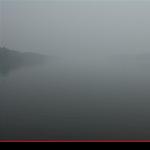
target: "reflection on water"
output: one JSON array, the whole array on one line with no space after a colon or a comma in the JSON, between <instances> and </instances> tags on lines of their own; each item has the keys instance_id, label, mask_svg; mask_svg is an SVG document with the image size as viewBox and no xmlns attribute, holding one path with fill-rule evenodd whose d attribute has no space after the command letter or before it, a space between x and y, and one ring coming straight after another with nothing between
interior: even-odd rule
<instances>
[{"instance_id":1,"label":"reflection on water","mask_svg":"<svg viewBox=\"0 0 150 150\"><path fill-rule=\"evenodd\" d=\"M6 57L2 57L1 55L0 59L1 57L0 62L0 75L5 76L14 71L25 67L30 67L39 65L43 64L46 60L46 57L45 56L41 56L36 54L28 53L24 53L26 54L21 54L20 56L10 57L11 56Z\"/></svg>"},{"instance_id":2,"label":"reflection on water","mask_svg":"<svg viewBox=\"0 0 150 150\"><path fill-rule=\"evenodd\" d=\"M26 67L31 67L39 65L43 64L41 63L44 63L39 60L39 62L29 63L31 64L27 63L22 63L24 64L16 63L12 64L14 63L10 63L6 61L0 64L0 75L5 76L10 74L8 73L10 73L16 70Z\"/></svg>"},{"instance_id":3,"label":"reflection on water","mask_svg":"<svg viewBox=\"0 0 150 150\"><path fill-rule=\"evenodd\" d=\"M25 67L14 72L0 81L0 106L0 139L103 139L101 140L110 139L150 139L150 108L149 110L150 102L150 71L148 62L135 61L132 57L132 61L123 61L119 63L115 60L111 60L101 63L97 61L90 62L81 60L79 61L61 60L50 63L48 62L41 66L35 67ZM23 66L6 65L1 70L10 72L16 68L19 68Z\"/></svg>"}]
</instances>

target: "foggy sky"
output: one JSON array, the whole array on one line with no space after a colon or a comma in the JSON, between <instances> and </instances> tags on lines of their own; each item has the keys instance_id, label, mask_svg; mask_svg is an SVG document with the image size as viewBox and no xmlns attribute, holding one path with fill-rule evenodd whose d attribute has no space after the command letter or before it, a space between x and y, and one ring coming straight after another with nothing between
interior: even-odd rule
<instances>
[{"instance_id":1,"label":"foggy sky","mask_svg":"<svg viewBox=\"0 0 150 150\"><path fill-rule=\"evenodd\" d=\"M1 0L0 15L3 19L0 23L1 30L0 31L0 40L4 39L3 40L3 44L10 48L15 49L19 51L31 51L52 54L50 55L69 56L82 56L86 55L88 56L92 56L115 53L125 53L150 52L150 18L149 20L150 12L150 1L145 2L138 0L123 0L119 2L115 0L94 0L96 1L88 0L76 0L78 1L72 0L46 0L48 1L42 0L5 0Z\"/></svg>"}]
</instances>

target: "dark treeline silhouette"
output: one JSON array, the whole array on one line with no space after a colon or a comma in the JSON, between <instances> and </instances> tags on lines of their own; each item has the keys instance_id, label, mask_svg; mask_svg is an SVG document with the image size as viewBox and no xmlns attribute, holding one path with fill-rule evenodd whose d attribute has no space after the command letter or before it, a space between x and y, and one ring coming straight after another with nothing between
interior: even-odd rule
<instances>
[{"instance_id":1,"label":"dark treeline silhouette","mask_svg":"<svg viewBox=\"0 0 150 150\"><path fill-rule=\"evenodd\" d=\"M0 47L0 73L2 74L6 74L13 70L18 69L24 66L28 66L40 64L40 63L44 62L45 58L45 56L43 55L30 52L20 52L13 50L11 50L5 47Z\"/></svg>"}]
</instances>

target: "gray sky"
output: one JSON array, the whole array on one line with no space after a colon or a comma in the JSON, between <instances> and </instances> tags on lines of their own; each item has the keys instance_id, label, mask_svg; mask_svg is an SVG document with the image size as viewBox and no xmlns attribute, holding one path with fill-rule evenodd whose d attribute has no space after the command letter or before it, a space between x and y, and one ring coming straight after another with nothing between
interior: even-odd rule
<instances>
[{"instance_id":1,"label":"gray sky","mask_svg":"<svg viewBox=\"0 0 150 150\"><path fill-rule=\"evenodd\" d=\"M0 28L3 22L3 39L9 48L15 49L21 51L31 51L44 53L48 53L54 55L74 56L83 55L98 55L112 53L124 53L129 52L133 53L140 52L150 52L150 18L149 20L150 12L150 1L145 2L138 0L120 0L120 2L116 2L116 0L94 0L96 1L88 0L52 0L5 0L1 1L1 6L0 10L4 20L0 22ZM1 34L2 30L0 30L0 35ZM106 1L110 1L106 3Z\"/></svg>"}]
</instances>

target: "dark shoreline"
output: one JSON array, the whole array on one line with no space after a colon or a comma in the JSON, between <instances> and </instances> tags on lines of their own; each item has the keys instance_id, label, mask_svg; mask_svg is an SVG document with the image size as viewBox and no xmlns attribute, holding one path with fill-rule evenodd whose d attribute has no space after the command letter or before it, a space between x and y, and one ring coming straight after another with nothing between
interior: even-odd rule
<instances>
[{"instance_id":1,"label":"dark shoreline","mask_svg":"<svg viewBox=\"0 0 150 150\"><path fill-rule=\"evenodd\" d=\"M29 52L20 52L3 47L2 49L0 46L0 73L2 74L6 74L10 72L11 70L15 70L20 68L23 67L27 66L27 67L29 66L38 65L44 62L45 62L46 58L46 56L45 55Z\"/></svg>"}]
</instances>

